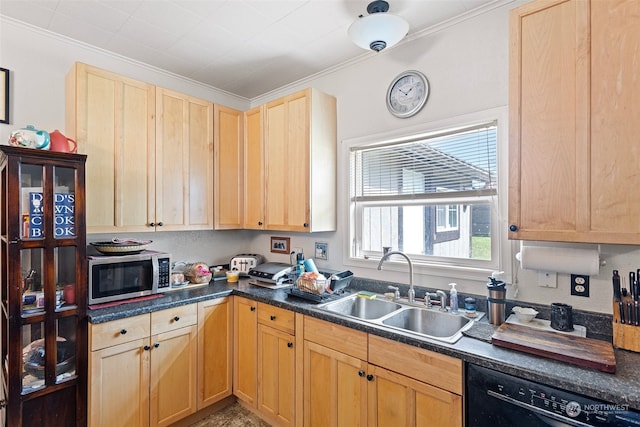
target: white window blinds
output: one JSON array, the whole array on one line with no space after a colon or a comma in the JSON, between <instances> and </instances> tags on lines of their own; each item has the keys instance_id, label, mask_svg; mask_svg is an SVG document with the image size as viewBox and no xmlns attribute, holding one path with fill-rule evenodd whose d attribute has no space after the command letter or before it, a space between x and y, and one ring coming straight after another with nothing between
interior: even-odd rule
<instances>
[{"instance_id":1,"label":"white window blinds","mask_svg":"<svg viewBox=\"0 0 640 427\"><path fill-rule=\"evenodd\" d=\"M467 197L495 195L497 190L496 150L497 128L495 121L475 126L438 133L414 139L374 146L352 147L351 152L351 193L352 201L413 200L438 198Z\"/></svg>"}]
</instances>

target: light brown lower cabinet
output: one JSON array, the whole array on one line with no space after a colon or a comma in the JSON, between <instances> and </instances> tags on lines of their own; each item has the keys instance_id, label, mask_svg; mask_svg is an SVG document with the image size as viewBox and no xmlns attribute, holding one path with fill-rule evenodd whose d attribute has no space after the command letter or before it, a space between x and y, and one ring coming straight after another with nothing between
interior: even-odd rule
<instances>
[{"instance_id":1,"label":"light brown lower cabinet","mask_svg":"<svg viewBox=\"0 0 640 427\"><path fill-rule=\"evenodd\" d=\"M198 303L198 355L197 360L198 382L197 410L201 409L232 395L232 366L233 362L231 341L233 337L233 308L232 297L224 297Z\"/></svg>"},{"instance_id":2,"label":"light brown lower cabinet","mask_svg":"<svg viewBox=\"0 0 640 427\"><path fill-rule=\"evenodd\" d=\"M150 426L167 426L195 412L196 408L196 375L197 325L191 325L152 336L150 383Z\"/></svg>"},{"instance_id":3,"label":"light brown lower cabinet","mask_svg":"<svg viewBox=\"0 0 640 427\"><path fill-rule=\"evenodd\" d=\"M234 338L233 389L233 394L239 399L249 406L256 407L257 385L257 347L258 343L257 338L257 302L246 298L234 296L234 307L233 311L234 323L233 331Z\"/></svg>"},{"instance_id":4,"label":"light brown lower cabinet","mask_svg":"<svg viewBox=\"0 0 640 427\"><path fill-rule=\"evenodd\" d=\"M234 394L248 406L254 408L258 414L272 425L281 426L296 426L297 389L296 376L297 359L302 357L302 352L297 351L299 345L296 340L296 319L303 319L300 315L288 310L240 297L234 297Z\"/></svg>"},{"instance_id":5,"label":"light brown lower cabinet","mask_svg":"<svg viewBox=\"0 0 640 427\"><path fill-rule=\"evenodd\" d=\"M367 374L372 375L373 379L369 384L368 391L368 426L462 426L462 396L458 395L398 373L370 364L367 368Z\"/></svg>"},{"instance_id":6,"label":"light brown lower cabinet","mask_svg":"<svg viewBox=\"0 0 640 427\"><path fill-rule=\"evenodd\" d=\"M273 426L338 427L414 427L421 426L462 427L462 360L397 342L235 295L95 325L90 324L89 391L89 426L166 426L233 394Z\"/></svg>"},{"instance_id":7,"label":"light brown lower cabinet","mask_svg":"<svg viewBox=\"0 0 640 427\"><path fill-rule=\"evenodd\" d=\"M309 317L304 317L304 427L370 426L375 427L462 426L462 362L458 359L364 333Z\"/></svg>"},{"instance_id":8,"label":"light brown lower cabinet","mask_svg":"<svg viewBox=\"0 0 640 427\"><path fill-rule=\"evenodd\" d=\"M89 358L89 425L110 427L121 426L166 426L196 411L197 304L192 304L95 325L91 324L89 330L91 352Z\"/></svg>"},{"instance_id":9,"label":"light brown lower cabinet","mask_svg":"<svg viewBox=\"0 0 640 427\"><path fill-rule=\"evenodd\" d=\"M363 377L366 373L367 365L366 361L310 341L304 340L304 426L340 426L367 427L367 384Z\"/></svg>"},{"instance_id":10,"label":"light brown lower cabinet","mask_svg":"<svg viewBox=\"0 0 640 427\"><path fill-rule=\"evenodd\" d=\"M295 406L294 402L295 378L295 357L294 346L295 336L272 327L258 324L258 399L257 403L259 412L265 415L269 419L277 421L277 425L284 426L295 426Z\"/></svg>"},{"instance_id":11,"label":"light brown lower cabinet","mask_svg":"<svg viewBox=\"0 0 640 427\"><path fill-rule=\"evenodd\" d=\"M133 427L149 425L149 369L150 361L149 352L140 349L150 346L150 338L146 337L95 350L90 353L89 362L89 388L88 399L89 405L88 424L93 427L106 426L129 426Z\"/></svg>"}]
</instances>

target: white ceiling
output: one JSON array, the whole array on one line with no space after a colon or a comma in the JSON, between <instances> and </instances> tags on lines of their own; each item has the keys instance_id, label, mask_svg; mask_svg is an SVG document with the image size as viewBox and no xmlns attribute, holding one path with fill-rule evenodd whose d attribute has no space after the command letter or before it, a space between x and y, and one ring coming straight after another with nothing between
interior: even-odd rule
<instances>
[{"instance_id":1,"label":"white ceiling","mask_svg":"<svg viewBox=\"0 0 640 427\"><path fill-rule=\"evenodd\" d=\"M71 38L250 99L305 77L339 65L362 55L376 55L354 45L347 36L347 28L360 15L366 15L367 0L0 0L0 14ZM512 0L389 0L391 13L404 17L410 24L408 38L415 37L435 25L505 3Z\"/></svg>"}]
</instances>

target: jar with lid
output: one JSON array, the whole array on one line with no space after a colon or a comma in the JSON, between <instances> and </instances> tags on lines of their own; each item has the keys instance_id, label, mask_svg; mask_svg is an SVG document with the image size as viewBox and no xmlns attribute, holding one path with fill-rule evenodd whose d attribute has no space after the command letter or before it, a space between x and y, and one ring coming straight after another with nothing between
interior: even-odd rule
<instances>
[{"instance_id":1,"label":"jar with lid","mask_svg":"<svg viewBox=\"0 0 640 427\"><path fill-rule=\"evenodd\" d=\"M475 317L477 314L476 307L476 299L472 297L465 297L464 302L465 314L470 317Z\"/></svg>"}]
</instances>

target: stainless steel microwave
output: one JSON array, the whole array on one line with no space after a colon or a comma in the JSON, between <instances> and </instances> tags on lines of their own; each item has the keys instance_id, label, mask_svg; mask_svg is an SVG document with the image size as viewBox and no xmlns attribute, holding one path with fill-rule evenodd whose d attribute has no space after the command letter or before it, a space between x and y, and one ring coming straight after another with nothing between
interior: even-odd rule
<instances>
[{"instance_id":1,"label":"stainless steel microwave","mask_svg":"<svg viewBox=\"0 0 640 427\"><path fill-rule=\"evenodd\" d=\"M88 257L88 304L92 305L157 294L169 289L170 285L170 275L171 265L170 254L156 251L145 250L137 254L115 255L97 255Z\"/></svg>"}]
</instances>

